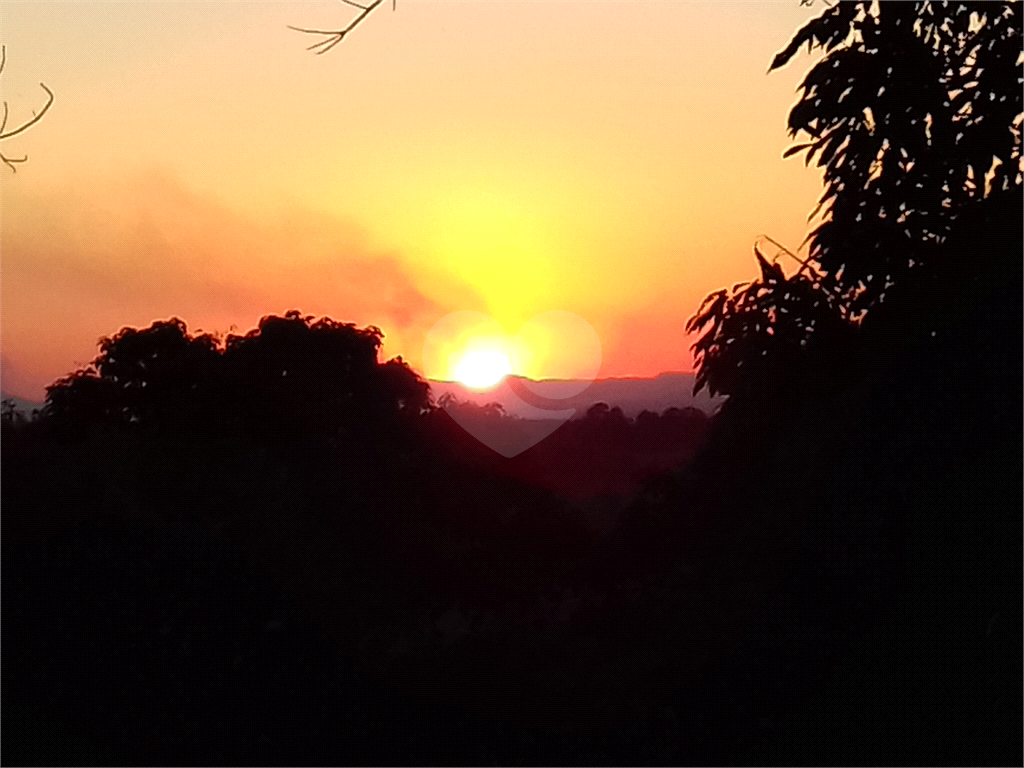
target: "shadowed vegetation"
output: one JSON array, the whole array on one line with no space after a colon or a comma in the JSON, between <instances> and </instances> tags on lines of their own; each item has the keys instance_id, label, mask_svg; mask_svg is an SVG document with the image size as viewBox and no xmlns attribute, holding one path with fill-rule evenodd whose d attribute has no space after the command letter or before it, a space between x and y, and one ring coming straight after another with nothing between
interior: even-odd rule
<instances>
[{"instance_id":1,"label":"shadowed vegetation","mask_svg":"<svg viewBox=\"0 0 1024 768\"><path fill-rule=\"evenodd\" d=\"M381 331L289 312L242 336L193 335L176 319L103 339L94 364L53 384L38 419L2 418L4 762L10 764L1014 764L1022 753L1022 404L1020 96L1020 3L1004 3L839 3L810 22L772 64L785 65L805 42L827 54L811 69L789 124L825 169L824 221L812 232L809 256L789 268L756 249L760 278L711 296L694 318L700 385L730 397L714 418L688 409L626 418L614 403L600 404L511 461L480 445L429 399L427 386L401 360L379 362ZM984 392L981 407L966 406L965 390ZM482 419L509 418L483 408Z\"/></svg>"}]
</instances>

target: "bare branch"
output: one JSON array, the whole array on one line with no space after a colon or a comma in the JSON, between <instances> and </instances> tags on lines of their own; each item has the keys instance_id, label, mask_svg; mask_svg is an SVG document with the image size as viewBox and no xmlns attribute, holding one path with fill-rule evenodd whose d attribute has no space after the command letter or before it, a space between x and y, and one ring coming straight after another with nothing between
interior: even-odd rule
<instances>
[{"instance_id":1,"label":"bare branch","mask_svg":"<svg viewBox=\"0 0 1024 768\"><path fill-rule=\"evenodd\" d=\"M800 258L794 253L776 240L766 234L760 234L755 239L755 248L757 241L764 240L775 246L779 250L773 262L776 263L778 259L778 253L783 253L789 256L800 264L806 269L813 269L809 260L805 260Z\"/></svg>"},{"instance_id":2,"label":"bare branch","mask_svg":"<svg viewBox=\"0 0 1024 768\"><path fill-rule=\"evenodd\" d=\"M289 25L289 29L309 34L323 35L327 38L308 47L307 50L313 50L319 55L327 52L343 40L345 36L359 24L383 2L383 0L372 0L369 5L361 5L351 0L341 0L347 4L362 10L345 28L336 30L320 30L294 27Z\"/></svg>"},{"instance_id":3,"label":"bare branch","mask_svg":"<svg viewBox=\"0 0 1024 768\"><path fill-rule=\"evenodd\" d=\"M42 81L40 85L47 94L47 101L39 112L33 111L33 117L21 125L9 131L6 130L9 114L8 103L4 100L2 118L0 122L0 139L7 139L15 136L25 131L40 121L53 103L55 98L53 93ZM0 153L0 162L2 162L14 172L16 172L16 164L28 161L28 155L20 158L12 158ZM0 46L0 72L1 74L6 63L6 46Z\"/></svg>"},{"instance_id":4,"label":"bare branch","mask_svg":"<svg viewBox=\"0 0 1024 768\"><path fill-rule=\"evenodd\" d=\"M12 172L16 172L15 164L25 162L29 159L27 155L21 158L9 158L0 153L0 160L9 167L11 168Z\"/></svg>"},{"instance_id":5,"label":"bare branch","mask_svg":"<svg viewBox=\"0 0 1024 768\"><path fill-rule=\"evenodd\" d=\"M12 137L26 130L33 125L40 121L52 104L55 98L53 93L44 83L40 83L40 85L48 95L48 100L41 111L32 118L20 126L6 133L0 133L0 140ZM6 123L6 103L5 108L4 123Z\"/></svg>"}]
</instances>

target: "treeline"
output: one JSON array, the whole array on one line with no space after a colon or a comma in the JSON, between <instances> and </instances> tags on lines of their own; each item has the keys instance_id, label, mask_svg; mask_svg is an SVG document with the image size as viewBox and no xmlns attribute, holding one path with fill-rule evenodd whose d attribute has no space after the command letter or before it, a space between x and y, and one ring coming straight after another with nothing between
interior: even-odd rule
<instances>
[{"instance_id":1,"label":"treeline","mask_svg":"<svg viewBox=\"0 0 1024 768\"><path fill-rule=\"evenodd\" d=\"M461 463L488 467L491 471L551 490L568 499L585 499L609 495L623 497L635 493L644 481L678 467L692 456L703 440L711 418L701 409L669 407L660 414L645 410L634 419L625 416L621 408L598 402L580 415L567 421L538 443L510 459L499 456L466 432L453 420L435 420L434 424L441 430L439 443L456 452ZM443 408L457 410L490 433L503 427L513 427L522 419L504 414L497 404L479 405L442 398Z\"/></svg>"},{"instance_id":2,"label":"treeline","mask_svg":"<svg viewBox=\"0 0 1024 768\"><path fill-rule=\"evenodd\" d=\"M264 319L252 333L223 340L191 335L179 320L123 331L104 341L94 364L55 383L39 419L2 421L4 761L10 764L635 763L1005 763L1019 753L1021 656L1021 391L1020 338L1003 280L973 281L965 304L949 312L934 285L906 287L901 304L879 311L857 331L788 362L764 364L758 387L733 397L713 419L685 409L630 419L601 404L511 461L500 460L427 399L425 385L402 361L378 362L380 332L294 313ZM999 252L1020 239L1020 220L1009 215L1019 196L978 207L977 226L950 245L967 253ZM978 353L971 372L996 387L984 413L961 408L960 380L945 375L966 350Z\"/></svg>"},{"instance_id":3,"label":"treeline","mask_svg":"<svg viewBox=\"0 0 1024 768\"><path fill-rule=\"evenodd\" d=\"M588 489L571 474L605 451L612 459L600 469L637 485L625 456L694 451L707 421L703 414L674 410L629 421L613 410L598 408L552 437L553 446L513 466L475 441L427 399L425 384L401 361L377 362L380 332L292 313L264 319L253 333L224 340L192 335L177 319L105 338L93 364L53 384L38 419L4 420L2 476L5 632L5 755L11 763L316 763L344 761L402 763L540 759L571 748L595 758L608 752L608 717L634 728L637 715L609 715L646 700L652 678L641 674L640 691L620 689L620 675L593 682L593 664L612 664L638 637L664 637L642 614L624 639L611 628L654 563L632 571L608 523L609 501L571 504L549 487L551 477L586 496L616 492L607 484ZM586 684L595 710L577 708ZM621 515L630 497L620 497L610 510ZM666 467L639 463L648 474Z\"/></svg>"},{"instance_id":4,"label":"treeline","mask_svg":"<svg viewBox=\"0 0 1024 768\"><path fill-rule=\"evenodd\" d=\"M793 148L824 169L823 217L791 272L756 248L760 278L711 294L694 317L699 385L730 398L710 422L657 437L686 412L628 421L600 408L508 462L501 462L425 398L425 385L401 362L378 363L379 331L289 313L240 338L193 338L177 320L106 339L94 365L56 384L39 421L2 424L3 761L8 764L1017 764L1022 753L1022 508L1024 501L1022 270L1020 3L841 3L826 6L771 63L782 67L805 45L826 49L805 80L789 126L810 140ZM641 477L618 483L615 452L634 456ZM964 390L986 392L984 409L964 407ZM649 474L675 451L682 462L669 472Z\"/></svg>"},{"instance_id":5,"label":"treeline","mask_svg":"<svg viewBox=\"0 0 1024 768\"><path fill-rule=\"evenodd\" d=\"M1014 749L1015 619L1019 543L1012 534L1012 455L997 455L1004 424L961 413L953 420L928 417L955 402L955 387L937 374L950 347L905 361L887 345L875 353L892 371L867 381L856 377L858 359L836 364L837 378L791 375L765 400L738 397L713 419L686 409L630 419L601 404L511 461L498 459L425 397L424 385L401 361L376 362L379 333L291 313L266 319L240 342L192 337L178 320L124 331L105 341L94 364L54 384L39 419L3 422L4 758L9 764L558 763L803 762L800 755L830 755L830 762L884 762L883 757L986 755L994 763ZM913 722L919 695L930 696L932 712L911 736L887 732L887 721ZM986 458L979 481L952 473L956 462ZM964 442L965 429L988 424L990 442L979 449ZM953 740L927 746L956 717L970 726ZM970 693L950 698L940 688L953 682ZM961 629L951 636L942 617L954 616ZM227 392L243 399L218 407Z\"/></svg>"}]
</instances>

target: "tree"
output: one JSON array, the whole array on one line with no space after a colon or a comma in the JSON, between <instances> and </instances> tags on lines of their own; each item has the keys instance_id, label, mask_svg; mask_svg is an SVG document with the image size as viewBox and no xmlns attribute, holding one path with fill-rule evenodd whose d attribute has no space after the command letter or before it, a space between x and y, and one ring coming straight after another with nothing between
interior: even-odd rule
<instances>
[{"instance_id":1,"label":"tree","mask_svg":"<svg viewBox=\"0 0 1024 768\"><path fill-rule=\"evenodd\" d=\"M807 650L828 649L830 676L787 733L828 734L806 752L865 762L1006 762L1020 752L1020 562L1022 334L1022 104L1021 3L840 2L802 27L769 68L785 66L803 45L825 52L803 80L800 97L789 115L790 134L806 139L785 154L802 153L824 171L824 188L805 260L779 247L799 264L790 275L755 246L761 278L709 296L688 327L704 331L697 343L699 385L731 395L696 466L705 489L699 501L723 521L719 539L703 543L724 578L735 563L775 549L770 536L801 542L787 567L794 576L773 605L789 635L814 637ZM749 648L765 648L777 630L766 624ZM758 548L747 552L738 531L747 523ZM865 558L858 542L877 542L876 557ZM855 696L837 702L835 690L864 692Z\"/></svg>"},{"instance_id":2,"label":"tree","mask_svg":"<svg viewBox=\"0 0 1024 768\"><path fill-rule=\"evenodd\" d=\"M17 411L16 406L16 402L12 399L0 400L0 422L6 425L10 425L15 423L20 415Z\"/></svg>"},{"instance_id":3,"label":"tree","mask_svg":"<svg viewBox=\"0 0 1024 768\"><path fill-rule=\"evenodd\" d=\"M801 96L789 115L789 134L809 139L788 149L785 156L802 152L824 170L824 191L811 219L820 214L820 222L808 235L809 256L805 260L780 247L800 265L795 273L786 277L776 258L770 263L755 245L762 278L711 294L688 324L688 331L707 329L694 345L698 366L697 388L707 386L712 393L736 394L759 386L764 374L790 368L795 351L843 346L868 317L876 328L881 317L889 327L906 323L927 304L940 316L959 295L954 286L982 279L978 273L1012 275L1020 245L1009 232L998 252L969 258L956 231L969 229L979 210L1004 206L1019 223L1021 188L1022 64L1019 1L963 4L947 2L883 3L845 2L832 6L803 27L773 60L768 71L787 65L803 45L826 53L801 82Z\"/></svg>"},{"instance_id":4,"label":"tree","mask_svg":"<svg viewBox=\"0 0 1024 768\"><path fill-rule=\"evenodd\" d=\"M789 115L790 136L806 135L810 140L788 149L787 155L804 152L807 165L814 159L825 169L823 194L819 202L824 221L810 234L810 257L850 292L863 283L855 303L866 308L884 292L886 283L900 279L918 263L936 257L932 245L943 243L965 207L994 192L1004 192L1021 185L1021 35L1020 2L839 3L808 23L773 60L770 71L786 65L803 45L825 48L826 54L809 72L800 87L803 93Z\"/></svg>"},{"instance_id":5,"label":"tree","mask_svg":"<svg viewBox=\"0 0 1024 768\"><path fill-rule=\"evenodd\" d=\"M0 122L0 140L6 140L22 133L40 121L54 101L54 95L44 83L40 82L40 85L47 94L48 100L38 112L33 111L33 117L16 127L8 130L7 125L9 114L8 103L3 100L3 113ZM14 172L16 172L16 164L28 161L27 155L20 158L10 158L0 153L0 160ZM0 46L0 72L1 74L6 63L6 46Z\"/></svg>"},{"instance_id":6,"label":"tree","mask_svg":"<svg viewBox=\"0 0 1024 768\"><path fill-rule=\"evenodd\" d=\"M362 329L324 317L318 320L293 310L282 316L264 316L257 328L244 335L230 335L223 341L209 334L190 334L185 323L178 318L156 322L146 329L127 328L100 341L100 355L86 368L69 375L48 388L45 416L60 422L87 425L209 431L240 428L254 434L289 439L331 438L342 433L372 434L404 417L418 415L429 406L429 387L400 358L381 364L377 358L383 335L376 327Z\"/></svg>"},{"instance_id":7,"label":"tree","mask_svg":"<svg viewBox=\"0 0 1024 768\"><path fill-rule=\"evenodd\" d=\"M795 275L787 276L775 261L770 262L755 245L754 253L761 271L761 279L738 283L732 290L722 289L706 297L696 313L687 323L686 330L690 333L711 325L693 345L697 364L694 393L707 386L710 394L749 395L782 377L805 353L810 342L836 349L848 346L852 332L849 307L827 282L828 277L809 261Z\"/></svg>"}]
</instances>

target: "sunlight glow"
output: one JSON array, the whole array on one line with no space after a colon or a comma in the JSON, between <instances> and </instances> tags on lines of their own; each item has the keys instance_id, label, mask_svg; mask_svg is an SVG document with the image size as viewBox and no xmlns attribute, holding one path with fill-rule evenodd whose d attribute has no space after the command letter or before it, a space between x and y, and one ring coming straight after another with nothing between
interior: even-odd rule
<instances>
[{"instance_id":1,"label":"sunlight glow","mask_svg":"<svg viewBox=\"0 0 1024 768\"><path fill-rule=\"evenodd\" d=\"M467 386L476 388L487 387L495 384L512 371L509 361L505 354L496 350L469 351L462 359L456 368L455 375L458 380Z\"/></svg>"}]
</instances>

